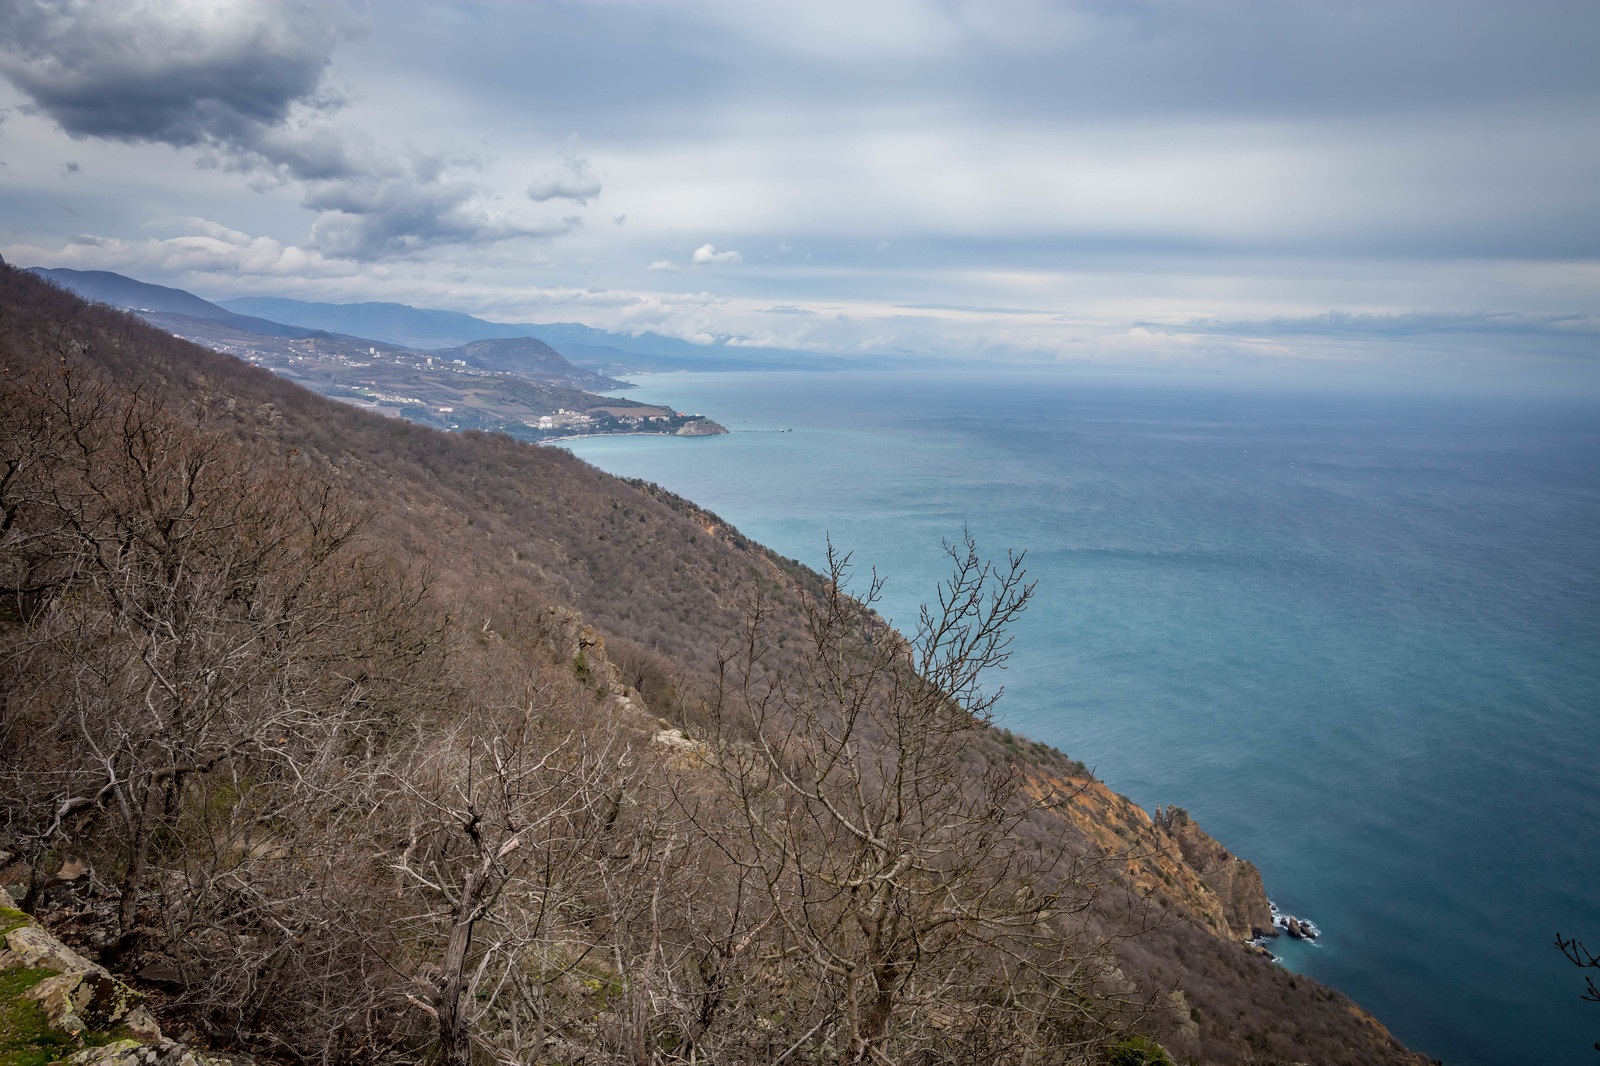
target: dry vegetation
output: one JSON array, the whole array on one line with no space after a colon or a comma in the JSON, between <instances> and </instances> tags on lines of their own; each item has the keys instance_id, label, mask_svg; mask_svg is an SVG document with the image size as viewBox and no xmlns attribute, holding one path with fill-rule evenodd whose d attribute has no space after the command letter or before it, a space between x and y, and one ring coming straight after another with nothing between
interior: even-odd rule
<instances>
[{"instance_id":1,"label":"dry vegetation","mask_svg":"<svg viewBox=\"0 0 1600 1066\"><path fill-rule=\"evenodd\" d=\"M660 489L613 480L571 457L490 434L448 435L363 414L0 267L0 838L22 906L163 995L164 1020L215 1045L300 1062L1062 1063L1412 1061L1349 1002L1205 929L1203 885L1151 844L1149 820L1058 753L992 729L985 675L1006 658L1005 628L1032 594L1018 562L990 567L967 541L954 545L952 579L909 637L888 630L871 610L872 586L851 597L846 557L820 576L748 542L715 517Z\"/></svg>"}]
</instances>

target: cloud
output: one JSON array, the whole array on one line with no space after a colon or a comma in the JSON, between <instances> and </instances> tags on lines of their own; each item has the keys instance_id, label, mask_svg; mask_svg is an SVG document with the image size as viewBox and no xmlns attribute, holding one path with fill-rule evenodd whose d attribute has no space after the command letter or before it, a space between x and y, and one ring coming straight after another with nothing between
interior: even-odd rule
<instances>
[{"instance_id":1,"label":"cloud","mask_svg":"<svg viewBox=\"0 0 1600 1066\"><path fill-rule=\"evenodd\" d=\"M438 154L386 152L361 133L329 122L344 101L326 85L334 47L354 25L342 5L314 0L82 0L54 5L26 0L0 0L0 71L31 99L31 108L55 121L69 136L200 149L201 163L249 174L257 191L294 181L304 185L303 207L319 212L309 241L326 255L363 260L400 256L448 243L484 244L520 237L548 237L569 230L571 223L528 222L495 207L489 196Z\"/></svg>"},{"instance_id":2,"label":"cloud","mask_svg":"<svg viewBox=\"0 0 1600 1066\"><path fill-rule=\"evenodd\" d=\"M544 202L556 199L572 200L580 205L586 205L590 199L598 197L602 190L602 183L586 159L568 155L560 165L536 177L526 191L527 198L536 202Z\"/></svg>"},{"instance_id":3,"label":"cloud","mask_svg":"<svg viewBox=\"0 0 1600 1066\"><path fill-rule=\"evenodd\" d=\"M653 271L668 271L677 269L670 260L663 259L654 261L650 264L649 269Z\"/></svg>"},{"instance_id":4,"label":"cloud","mask_svg":"<svg viewBox=\"0 0 1600 1066\"><path fill-rule=\"evenodd\" d=\"M148 0L85 0L53 4L22 0L0 0L0 70L71 136L186 145L246 143L263 130L282 123L296 104L331 107L332 96L318 94L341 28L338 6L293 0L153 3Z\"/></svg>"},{"instance_id":5,"label":"cloud","mask_svg":"<svg viewBox=\"0 0 1600 1066\"><path fill-rule=\"evenodd\" d=\"M726 263L742 263L742 257L739 252L732 250L718 252L712 244L708 243L696 249L692 257L692 263L696 265L704 265Z\"/></svg>"},{"instance_id":6,"label":"cloud","mask_svg":"<svg viewBox=\"0 0 1600 1066\"><path fill-rule=\"evenodd\" d=\"M446 244L483 244L519 237L549 238L572 230L573 220L531 223L502 212L472 183L441 178L423 182L403 173L395 175L361 175L310 184L303 204L321 213L311 230L312 245L330 255L368 261Z\"/></svg>"},{"instance_id":7,"label":"cloud","mask_svg":"<svg viewBox=\"0 0 1600 1066\"><path fill-rule=\"evenodd\" d=\"M137 276L218 273L234 276L264 276L288 278L346 276L360 269L352 262L327 258L319 250L287 245L270 238L253 236L198 217L163 220L160 227L188 231L178 236L132 241L88 235L78 235L57 251L17 245L5 249L9 260L60 267L113 270Z\"/></svg>"}]
</instances>

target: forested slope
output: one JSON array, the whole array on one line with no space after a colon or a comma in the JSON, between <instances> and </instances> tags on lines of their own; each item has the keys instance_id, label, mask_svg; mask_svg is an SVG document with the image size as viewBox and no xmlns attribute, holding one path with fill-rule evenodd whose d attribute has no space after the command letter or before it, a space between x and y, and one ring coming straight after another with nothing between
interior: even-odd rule
<instances>
[{"instance_id":1,"label":"forested slope","mask_svg":"<svg viewBox=\"0 0 1600 1066\"><path fill-rule=\"evenodd\" d=\"M951 610L902 639L840 590L844 569L821 576L762 548L687 500L605 475L568 454L482 433L445 434L353 409L0 267L2 650L5 875L25 908L145 988L164 1024L223 1049L316 1061L774 1062L778 1061L976 1062L1415 1062L1345 997L1288 974L1242 944L1241 909L1184 858L1179 838L1058 752L989 728L978 673L1004 658L1002 606L1025 607L1026 581L955 546Z\"/></svg>"}]
</instances>

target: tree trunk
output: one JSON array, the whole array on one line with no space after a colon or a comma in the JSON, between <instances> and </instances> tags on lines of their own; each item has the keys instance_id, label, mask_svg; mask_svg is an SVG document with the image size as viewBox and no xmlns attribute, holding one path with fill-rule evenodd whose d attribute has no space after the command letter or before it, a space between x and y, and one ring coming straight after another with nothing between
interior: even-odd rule
<instances>
[{"instance_id":1,"label":"tree trunk","mask_svg":"<svg viewBox=\"0 0 1600 1066\"><path fill-rule=\"evenodd\" d=\"M455 923L452 929L439 990L437 1007L442 1057L445 1066L471 1066L471 1047L462 1000L465 967L475 924L479 899L486 879L484 869L473 869L468 875L463 885Z\"/></svg>"},{"instance_id":2,"label":"tree trunk","mask_svg":"<svg viewBox=\"0 0 1600 1066\"><path fill-rule=\"evenodd\" d=\"M136 920L139 897L148 863L151 838L151 818L149 809L153 796L153 790L147 789L139 804L138 813L131 828L127 868L124 873L119 898L119 946L125 946L131 941Z\"/></svg>"}]
</instances>

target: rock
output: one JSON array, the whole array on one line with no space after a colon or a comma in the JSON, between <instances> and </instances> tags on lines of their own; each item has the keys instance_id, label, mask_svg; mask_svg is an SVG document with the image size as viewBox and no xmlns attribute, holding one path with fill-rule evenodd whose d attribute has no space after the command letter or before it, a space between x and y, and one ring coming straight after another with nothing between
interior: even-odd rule
<instances>
[{"instance_id":1,"label":"rock","mask_svg":"<svg viewBox=\"0 0 1600 1066\"><path fill-rule=\"evenodd\" d=\"M146 962L137 969L135 976L142 982L158 986L170 991L182 991L187 985L184 976L174 960L167 957L156 957Z\"/></svg>"},{"instance_id":2,"label":"rock","mask_svg":"<svg viewBox=\"0 0 1600 1066\"><path fill-rule=\"evenodd\" d=\"M160 1027L142 1006L143 995L110 975L104 968L73 951L36 924L28 922L6 932L0 955L0 970L29 969L49 971L53 973L21 994L38 1003L51 1027L74 1036L88 1030L103 1031L124 1025L133 1036L143 1040L161 1040ZM19 912L7 912L2 918Z\"/></svg>"},{"instance_id":3,"label":"rock","mask_svg":"<svg viewBox=\"0 0 1600 1066\"><path fill-rule=\"evenodd\" d=\"M685 751L700 751L701 745L687 737L682 730L675 728L660 730L654 735L653 740L656 744Z\"/></svg>"},{"instance_id":4,"label":"rock","mask_svg":"<svg viewBox=\"0 0 1600 1066\"><path fill-rule=\"evenodd\" d=\"M1220 899L1230 933L1245 941L1273 929L1272 912L1259 871L1252 863L1238 858L1200 828L1182 807L1169 806L1164 809L1157 807L1156 825L1176 841L1183 860Z\"/></svg>"},{"instance_id":5,"label":"rock","mask_svg":"<svg viewBox=\"0 0 1600 1066\"><path fill-rule=\"evenodd\" d=\"M125 1038L100 1047L88 1048L78 1052L65 1060L68 1066L249 1066L251 1060L244 1056L201 1052L169 1040L145 1041Z\"/></svg>"},{"instance_id":6,"label":"rock","mask_svg":"<svg viewBox=\"0 0 1600 1066\"><path fill-rule=\"evenodd\" d=\"M4 936L4 947L0 949L0 970L20 968L45 968L61 973L91 973L109 976L106 970L66 946L39 926L29 922L10 931Z\"/></svg>"}]
</instances>

